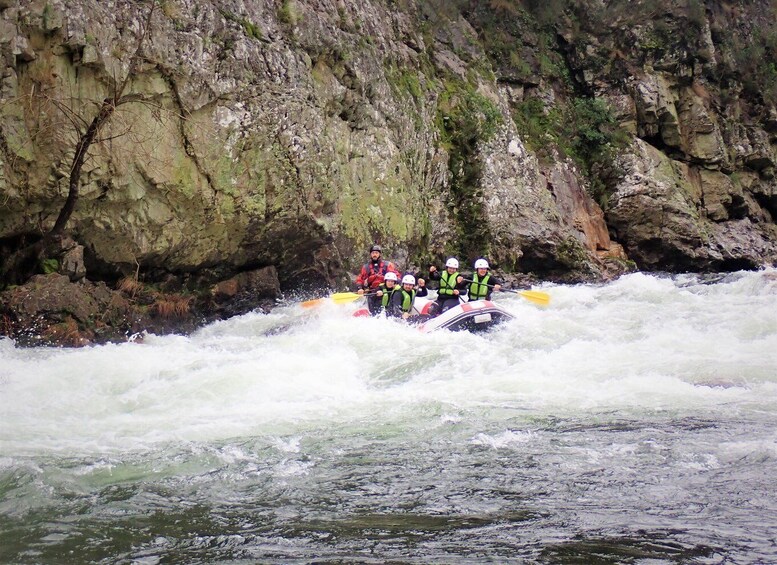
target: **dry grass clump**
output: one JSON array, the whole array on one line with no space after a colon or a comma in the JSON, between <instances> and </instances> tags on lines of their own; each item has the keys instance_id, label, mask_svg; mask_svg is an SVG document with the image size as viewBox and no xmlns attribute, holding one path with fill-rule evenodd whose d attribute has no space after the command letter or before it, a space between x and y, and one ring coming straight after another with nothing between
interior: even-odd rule
<instances>
[{"instance_id":1,"label":"dry grass clump","mask_svg":"<svg viewBox=\"0 0 777 565\"><path fill-rule=\"evenodd\" d=\"M0 335L10 336L14 330L14 321L11 316L7 314L3 314L0 318Z\"/></svg>"},{"instance_id":2,"label":"dry grass clump","mask_svg":"<svg viewBox=\"0 0 777 565\"><path fill-rule=\"evenodd\" d=\"M82 335L79 329L77 322L69 315L63 322L46 327L41 333L42 337L51 343L60 344L68 346L79 346L89 342Z\"/></svg>"},{"instance_id":3,"label":"dry grass clump","mask_svg":"<svg viewBox=\"0 0 777 565\"><path fill-rule=\"evenodd\" d=\"M119 281L117 287L118 290L130 296L130 297L134 297L143 289L143 284L138 281L136 277L132 276L126 276Z\"/></svg>"},{"instance_id":4,"label":"dry grass clump","mask_svg":"<svg viewBox=\"0 0 777 565\"><path fill-rule=\"evenodd\" d=\"M189 313L192 299L192 296L170 295L159 294L151 307L152 312L161 318L167 319L177 317L183 317Z\"/></svg>"}]
</instances>

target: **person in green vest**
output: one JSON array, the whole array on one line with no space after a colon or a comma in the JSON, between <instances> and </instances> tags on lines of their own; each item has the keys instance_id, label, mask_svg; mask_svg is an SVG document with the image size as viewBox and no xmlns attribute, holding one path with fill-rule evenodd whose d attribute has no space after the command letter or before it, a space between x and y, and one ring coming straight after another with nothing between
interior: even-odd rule
<instances>
[{"instance_id":1,"label":"person in green vest","mask_svg":"<svg viewBox=\"0 0 777 565\"><path fill-rule=\"evenodd\" d=\"M433 264L429 270L431 280L436 280L440 281L436 302L430 308L430 314L434 316L460 304L460 297L466 296L468 283L464 279L462 275L458 272L459 264L458 260L453 257L449 257L445 263L446 268L444 272L439 272Z\"/></svg>"},{"instance_id":2,"label":"person in green vest","mask_svg":"<svg viewBox=\"0 0 777 565\"><path fill-rule=\"evenodd\" d=\"M384 281L378 287L376 293L376 297L381 299L381 308L385 311L390 301L392 295L395 291L399 290L399 286L397 286L398 279L397 275L393 271L389 271L384 276Z\"/></svg>"},{"instance_id":3,"label":"person in green vest","mask_svg":"<svg viewBox=\"0 0 777 565\"><path fill-rule=\"evenodd\" d=\"M415 288L416 280L413 275L407 274L402 279L402 283L400 289L392 293L391 297L386 309L386 313L388 317L395 317L407 320L411 315L413 304L416 294Z\"/></svg>"},{"instance_id":4,"label":"person in green vest","mask_svg":"<svg viewBox=\"0 0 777 565\"><path fill-rule=\"evenodd\" d=\"M490 300L492 291L499 291L502 284L500 280L490 274L488 261L482 258L475 261L474 266L475 271L469 280L468 296L470 301L477 300Z\"/></svg>"}]
</instances>

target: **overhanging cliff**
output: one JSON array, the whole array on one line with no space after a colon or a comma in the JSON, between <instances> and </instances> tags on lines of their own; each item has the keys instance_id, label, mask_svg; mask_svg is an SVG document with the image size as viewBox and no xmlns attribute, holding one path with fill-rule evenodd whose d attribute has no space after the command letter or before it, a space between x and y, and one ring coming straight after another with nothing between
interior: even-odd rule
<instances>
[{"instance_id":1,"label":"overhanging cliff","mask_svg":"<svg viewBox=\"0 0 777 565\"><path fill-rule=\"evenodd\" d=\"M337 284L362 261L368 244L378 240L404 267L450 253L467 260L486 254L498 268L569 280L597 279L629 258L645 269L704 270L751 268L777 260L774 134L777 122L768 69L743 67L739 51L760 46L765 57L774 50L771 3L679 2L567 2L366 0L358 3L330 0L167 0L158 3L142 50L143 65L129 87L140 102L121 107L90 151L77 207L68 229L85 251L87 276L106 279L135 271L185 273L214 268L225 272L275 265L285 289L302 284ZM42 233L52 224L64 200L78 128L124 76L151 2L0 0L0 47L3 57L0 201L0 236L9 248L22 237Z\"/></svg>"}]
</instances>

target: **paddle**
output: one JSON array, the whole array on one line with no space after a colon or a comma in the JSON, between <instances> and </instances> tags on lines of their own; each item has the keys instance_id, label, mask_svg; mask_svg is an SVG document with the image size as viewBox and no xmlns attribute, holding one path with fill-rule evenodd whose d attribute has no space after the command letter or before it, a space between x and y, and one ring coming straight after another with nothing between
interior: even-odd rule
<instances>
[{"instance_id":1,"label":"paddle","mask_svg":"<svg viewBox=\"0 0 777 565\"><path fill-rule=\"evenodd\" d=\"M331 300L337 304L343 304L355 301L357 299L375 294L374 292L360 294L353 292L343 292L339 293L334 293L328 297L316 299L308 300L301 303L304 309L317 306L324 302L324 301Z\"/></svg>"},{"instance_id":2,"label":"paddle","mask_svg":"<svg viewBox=\"0 0 777 565\"><path fill-rule=\"evenodd\" d=\"M550 297L547 293L540 291L523 290L519 291L511 289L507 289L500 286L499 292L507 292L517 294L530 301L542 306L547 306L550 301ZM473 283L475 281L468 279L464 279L465 282ZM494 288L494 285L486 284L487 287ZM476 284L482 284L481 282Z\"/></svg>"}]
</instances>

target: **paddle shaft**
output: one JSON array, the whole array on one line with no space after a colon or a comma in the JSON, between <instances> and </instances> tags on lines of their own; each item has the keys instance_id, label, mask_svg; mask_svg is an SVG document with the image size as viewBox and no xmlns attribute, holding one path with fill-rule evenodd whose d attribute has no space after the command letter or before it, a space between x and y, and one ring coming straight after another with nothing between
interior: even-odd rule
<instances>
[{"instance_id":1,"label":"paddle shaft","mask_svg":"<svg viewBox=\"0 0 777 565\"><path fill-rule=\"evenodd\" d=\"M526 299L539 305L546 306L549 304L550 296L546 293L539 291L519 291L511 289L505 289L500 286L499 291L517 294ZM482 283L477 283L470 279L463 279L464 281L477 284L484 284ZM494 288L496 285L485 284L486 287Z\"/></svg>"},{"instance_id":2,"label":"paddle shaft","mask_svg":"<svg viewBox=\"0 0 777 565\"><path fill-rule=\"evenodd\" d=\"M479 284L483 284L488 287L493 289L497 285L486 284L469 279L463 278L464 282ZM500 291L517 293L520 291L516 291L511 289L505 289L501 288L502 285L498 285L500 286Z\"/></svg>"},{"instance_id":3,"label":"paddle shaft","mask_svg":"<svg viewBox=\"0 0 777 565\"><path fill-rule=\"evenodd\" d=\"M332 300L336 303L342 303L354 301L360 298L375 295L377 291L360 294L353 292L336 293L327 297L309 300L302 302L303 308L309 308L317 306L328 300Z\"/></svg>"}]
</instances>

